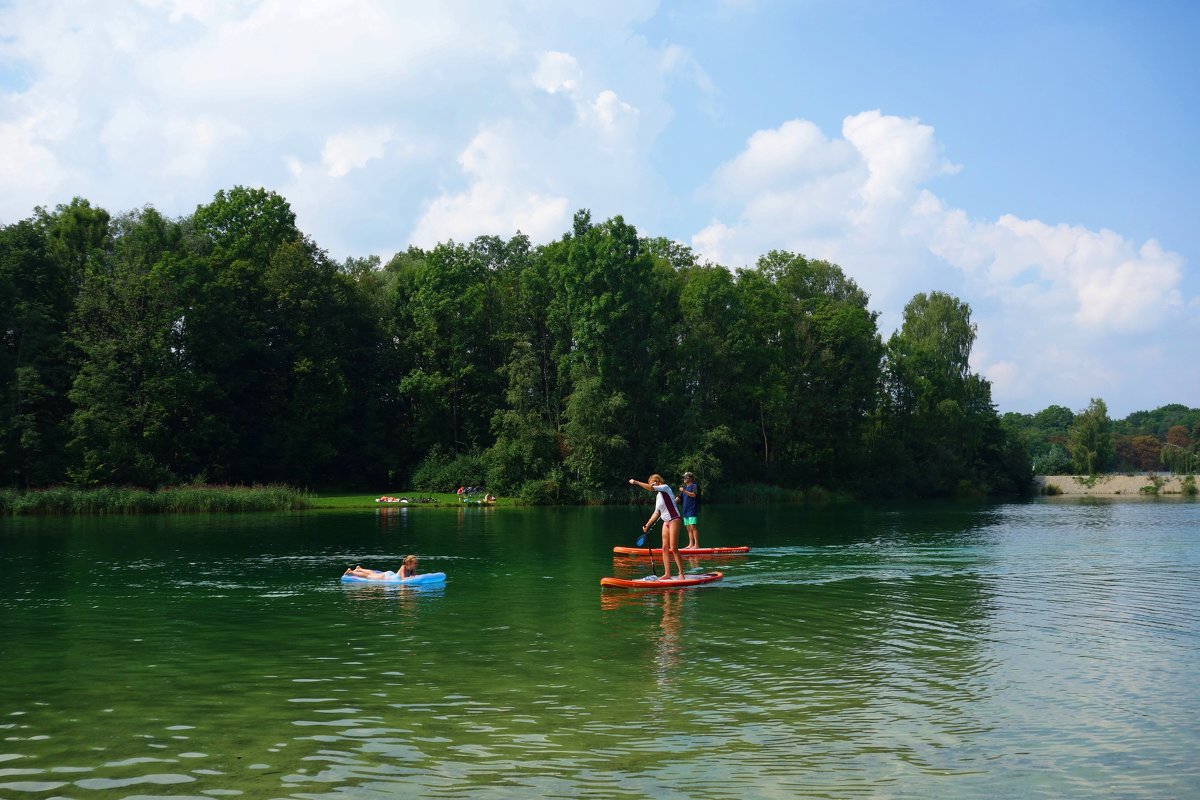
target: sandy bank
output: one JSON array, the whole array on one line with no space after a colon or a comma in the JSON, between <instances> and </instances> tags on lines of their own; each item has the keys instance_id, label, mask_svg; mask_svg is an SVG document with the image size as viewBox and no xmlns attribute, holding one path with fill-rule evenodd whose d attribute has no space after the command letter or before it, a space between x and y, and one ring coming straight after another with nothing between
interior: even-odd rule
<instances>
[{"instance_id":1,"label":"sandy bank","mask_svg":"<svg viewBox=\"0 0 1200 800\"><path fill-rule=\"evenodd\" d=\"M1156 478L1146 475L1114 475L1099 475L1094 481L1084 476L1035 476L1034 480L1039 494L1046 494L1046 487L1057 487L1059 494L1066 496L1093 495L1103 496L1120 495L1142 496L1154 493L1148 490L1154 487L1156 481L1160 481L1157 495L1183 495L1183 479L1179 476Z\"/></svg>"}]
</instances>

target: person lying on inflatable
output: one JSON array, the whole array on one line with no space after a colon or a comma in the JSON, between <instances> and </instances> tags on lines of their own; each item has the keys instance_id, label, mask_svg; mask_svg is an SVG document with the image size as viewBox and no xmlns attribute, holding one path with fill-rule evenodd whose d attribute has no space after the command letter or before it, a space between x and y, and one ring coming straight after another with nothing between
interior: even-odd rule
<instances>
[{"instance_id":1,"label":"person lying on inflatable","mask_svg":"<svg viewBox=\"0 0 1200 800\"><path fill-rule=\"evenodd\" d=\"M414 555L406 555L398 571L379 571L357 566L346 570L344 574L372 580L385 580L404 579L414 577L418 574L417 569L418 558Z\"/></svg>"}]
</instances>

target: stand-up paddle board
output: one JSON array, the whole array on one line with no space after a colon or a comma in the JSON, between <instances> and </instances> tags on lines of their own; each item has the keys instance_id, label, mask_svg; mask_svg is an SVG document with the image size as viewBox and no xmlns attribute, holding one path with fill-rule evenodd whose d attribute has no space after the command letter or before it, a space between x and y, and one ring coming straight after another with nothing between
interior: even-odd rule
<instances>
[{"instance_id":1,"label":"stand-up paddle board","mask_svg":"<svg viewBox=\"0 0 1200 800\"><path fill-rule=\"evenodd\" d=\"M654 576L638 579L625 579L613 577L603 577L600 582L601 587L613 587L660 590L697 586L718 581L724 577L722 572L711 572L702 574L689 574L679 578L663 579Z\"/></svg>"},{"instance_id":2,"label":"stand-up paddle board","mask_svg":"<svg viewBox=\"0 0 1200 800\"><path fill-rule=\"evenodd\" d=\"M677 552L682 556L710 556L746 554L751 549L747 546L731 546L729 547L685 548L678 548ZM632 555L661 555L663 549L657 548L615 546L612 551L617 554Z\"/></svg>"}]
</instances>

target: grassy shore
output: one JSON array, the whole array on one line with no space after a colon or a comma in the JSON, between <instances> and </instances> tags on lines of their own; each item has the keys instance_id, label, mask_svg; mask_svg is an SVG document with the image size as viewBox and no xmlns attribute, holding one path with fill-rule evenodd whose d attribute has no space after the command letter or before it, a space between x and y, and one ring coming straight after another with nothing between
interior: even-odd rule
<instances>
[{"instance_id":1,"label":"grassy shore","mask_svg":"<svg viewBox=\"0 0 1200 800\"><path fill-rule=\"evenodd\" d=\"M456 493L401 492L391 496L408 498L410 503L378 503L379 495L351 494L337 492L313 493L283 485L228 486L224 485L189 485L155 490L130 487L110 487L88 488L57 487L35 490L0 489L0 515L71 515L265 511L379 509L479 506L479 495L465 503ZM501 498L488 506L510 506L518 503L514 498Z\"/></svg>"},{"instance_id":2,"label":"grassy shore","mask_svg":"<svg viewBox=\"0 0 1200 800\"><path fill-rule=\"evenodd\" d=\"M219 512L274 511L300 510L312 507L312 495L304 491L281 485L228 486L223 485L189 485L155 490L127 487L78 488L58 487L27 491L0 489L0 515L66 515Z\"/></svg>"},{"instance_id":3,"label":"grassy shore","mask_svg":"<svg viewBox=\"0 0 1200 800\"><path fill-rule=\"evenodd\" d=\"M387 496L408 499L409 503L378 502L380 495L371 495L336 493L316 493L310 496L310 508L319 509L406 508L476 506L481 505L478 496L465 503L456 493L398 492ZM486 504L490 506L510 506L519 504L515 498L498 498L495 503ZM419 502L422 498L433 502Z\"/></svg>"}]
</instances>

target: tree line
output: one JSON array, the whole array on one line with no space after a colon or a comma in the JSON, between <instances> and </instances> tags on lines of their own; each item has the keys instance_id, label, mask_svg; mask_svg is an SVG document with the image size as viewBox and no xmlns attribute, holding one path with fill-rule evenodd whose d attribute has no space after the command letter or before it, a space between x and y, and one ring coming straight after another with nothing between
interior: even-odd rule
<instances>
[{"instance_id":1,"label":"tree line","mask_svg":"<svg viewBox=\"0 0 1200 800\"><path fill-rule=\"evenodd\" d=\"M908 496L1022 492L1031 483L1030 440L1018 420L996 414L989 382L968 368L976 331L968 304L937 290L912 297L898 331L883 339L866 293L835 264L775 250L740 270L701 262L689 248L665 239L644 237L619 216L600 222L581 210L561 239L535 247L521 234L407 249L384 263L376 256L335 261L299 229L287 200L267 190L233 187L181 219L167 218L149 206L114 216L80 198L0 229L0 485L25 488L60 484L161 486L188 482L285 483L304 487L445 489L464 482L539 502L599 502L623 496L629 475L696 473L713 498L759 487Z\"/></svg>"},{"instance_id":2,"label":"tree line","mask_svg":"<svg viewBox=\"0 0 1200 800\"><path fill-rule=\"evenodd\" d=\"M1200 473L1200 408L1190 408L1181 404L1170 404L1151 411L1137 411L1122 420L1111 420L1103 399L1093 398L1086 408L1077 413L1056 404L1034 414L1005 413L1002 418L1010 428L1020 432L1030 456L1034 473L1051 475L1074 474L1093 475L1106 472L1146 472L1169 471L1182 474Z\"/></svg>"}]
</instances>

